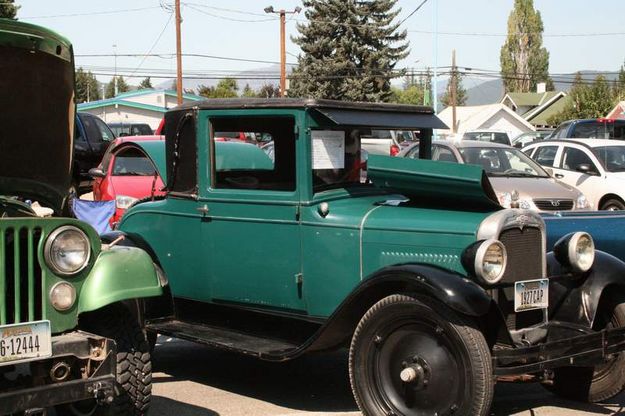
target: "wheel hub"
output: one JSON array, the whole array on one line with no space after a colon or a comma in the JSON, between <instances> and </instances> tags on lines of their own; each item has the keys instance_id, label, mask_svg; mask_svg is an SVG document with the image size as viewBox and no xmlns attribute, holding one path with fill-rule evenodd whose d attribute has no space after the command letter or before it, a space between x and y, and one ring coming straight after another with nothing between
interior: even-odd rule
<instances>
[{"instance_id":1,"label":"wheel hub","mask_svg":"<svg viewBox=\"0 0 625 416\"><path fill-rule=\"evenodd\" d=\"M427 388L431 374L430 368L426 361L423 358L415 356L402 362L402 369L400 372L399 376L402 382L410 386L415 390L421 390Z\"/></svg>"}]
</instances>

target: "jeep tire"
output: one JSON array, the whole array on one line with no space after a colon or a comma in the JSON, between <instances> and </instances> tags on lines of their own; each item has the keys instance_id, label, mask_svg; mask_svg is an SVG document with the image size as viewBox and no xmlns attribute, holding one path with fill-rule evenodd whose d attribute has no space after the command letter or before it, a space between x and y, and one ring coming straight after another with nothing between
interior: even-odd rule
<instances>
[{"instance_id":1,"label":"jeep tire","mask_svg":"<svg viewBox=\"0 0 625 416\"><path fill-rule=\"evenodd\" d=\"M483 416L487 415L491 404L494 386L489 348L483 335L471 321L459 315L440 302L425 297L395 294L382 299L369 309L359 322L353 336L349 353L349 372L352 388L357 404L365 416L391 415L404 416L455 414Z\"/></svg>"},{"instance_id":2,"label":"jeep tire","mask_svg":"<svg viewBox=\"0 0 625 416\"><path fill-rule=\"evenodd\" d=\"M593 367L564 367L555 369L552 384L545 384L545 388L558 396L572 400L588 402L601 402L609 399L620 393L625 386L625 353L621 352L612 356L607 362ZM617 291L600 303L600 309L595 320L594 330L598 330L621 327L625 326L625 294Z\"/></svg>"},{"instance_id":3,"label":"jeep tire","mask_svg":"<svg viewBox=\"0 0 625 416\"><path fill-rule=\"evenodd\" d=\"M90 411L86 412L78 409L89 409L89 405L83 402L72 406L72 413L76 415L119 416L141 416L146 414L150 404L152 385L152 374L150 348L146 335L136 318L123 305L115 304L104 308L94 313L89 313L81 323L81 328L98 335L104 336L114 340L117 346L117 380L114 401L109 405L96 407L94 402Z\"/></svg>"}]
</instances>

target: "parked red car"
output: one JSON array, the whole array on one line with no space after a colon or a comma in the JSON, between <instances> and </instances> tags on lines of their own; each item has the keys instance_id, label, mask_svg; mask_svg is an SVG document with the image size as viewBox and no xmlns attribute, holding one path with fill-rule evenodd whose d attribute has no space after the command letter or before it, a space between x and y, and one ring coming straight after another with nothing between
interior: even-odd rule
<instances>
[{"instance_id":1,"label":"parked red car","mask_svg":"<svg viewBox=\"0 0 625 416\"><path fill-rule=\"evenodd\" d=\"M116 211L111 221L112 227L117 223L128 208L136 201L146 197L163 195L164 181L159 172L164 172L163 167L165 163L165 147L164 136L134 136L117 138L113 141L106 152L99 166L90 170L89 174L94 178L93 191L94 201L116 200Z\"/></svg>"}]
</instances>

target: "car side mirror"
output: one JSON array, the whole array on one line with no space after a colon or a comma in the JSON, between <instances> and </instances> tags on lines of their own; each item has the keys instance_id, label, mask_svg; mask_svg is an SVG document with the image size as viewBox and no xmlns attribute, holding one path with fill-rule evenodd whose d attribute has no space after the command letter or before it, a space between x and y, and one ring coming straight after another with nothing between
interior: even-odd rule
<instances>
[{"instance_id":1,"label":"car side mirror","mask_svg":"<svg viewBox=\"0 0 625 416\"><path fill-rule=\"evenodd\" d=\"M549 168L544 168L544 169L550 177L553 177L554 176L554 172L553 169Z\"/></svg>"},{"instance_id":2,"label":"car side mirror","mask_svg":"<svg viewBox=\"0 0 625 416\"><path fill-rule=\"evenodd\" d=\"M518 142L514 144L514 147L520 149L523 147L522 142Z\"/></svg>"},{"instance_id":3,"label":"car side mirror","mask_svg":"<svg viewBox=\"0 0 625 416\"><path fill-rule=\"evenodd\" d=\"M102 169L98 168L91 168L88 172L89 176L90 176L93 178L103 178L106 176Z\"/></svg>"}]
</instances>

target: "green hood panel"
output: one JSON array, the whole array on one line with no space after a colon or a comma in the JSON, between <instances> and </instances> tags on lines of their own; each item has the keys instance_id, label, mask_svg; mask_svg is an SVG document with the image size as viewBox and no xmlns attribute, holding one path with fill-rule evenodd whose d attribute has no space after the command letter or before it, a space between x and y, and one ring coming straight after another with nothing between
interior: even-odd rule
<instances>
[{"instance_id":1,"label":"green hood panel","mask_svg":"<svg viewBox=\"0 0 625 416\"><path fill-rule=\"evenodd\" d=\"M461 205L462 209L473 209L491 211L501 208L497 202L496 196L486 176L481 168L476 166L455 163L374 155L370 155L368 160L367 167L367 175L374 185L380 188L402 193L406 195L416 202L422 201L441 202L446 204Z\"/></svg>"}]
</instances>

